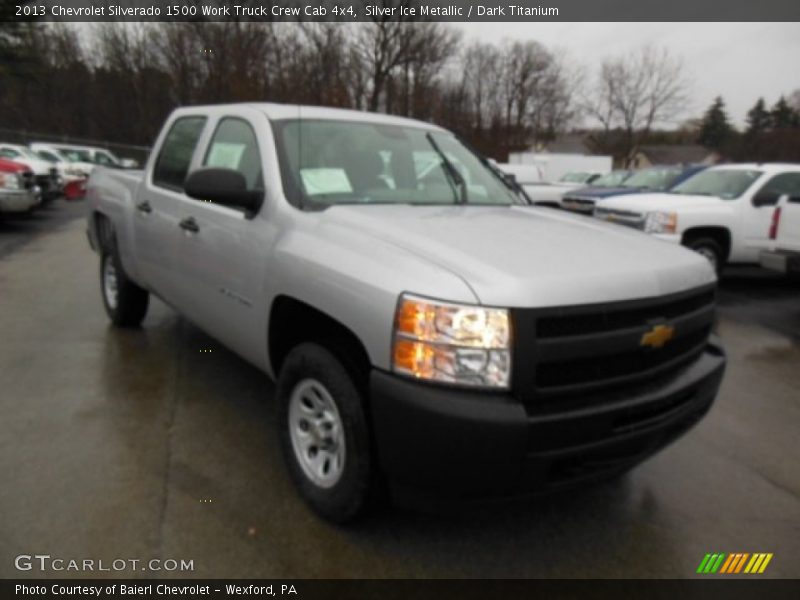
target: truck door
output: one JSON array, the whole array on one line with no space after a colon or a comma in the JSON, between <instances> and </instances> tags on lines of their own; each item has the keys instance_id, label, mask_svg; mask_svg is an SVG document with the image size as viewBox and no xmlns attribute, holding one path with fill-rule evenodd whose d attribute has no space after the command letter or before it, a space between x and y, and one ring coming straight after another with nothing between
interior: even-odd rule
<instances>
[{"instance_id":1,"label":"truck door","mask_svg":"<svg viewBox=\"0 0 800 600\"><path fill-rule=\"evenodd\" d=\"M182 116L173 121L162 140L152 167L139 189L134 212L134 237L137 260L142 278L161 298L172 304L176 304L178 297L177 281L174 275L181 239L180 232L181 206L184 201L183 186L201 135L207 121L206 116Z\"/></svg>"},{"instance_id":2,"label":"truck door","mask_svg":"<svg viewBox=\"0 0 800 600\"><path fill-rule=\"evenodd\" d=\"M759 252L769 246L768 236L774 208L780 197L785 194L794 195L800 195L800 171L777 174L771 177L759 188L751 198L748 205L743 206L743 219L742 228L745 234L745 243L748 261L757 261Z\"/></svg>"},{"instance_id":3,"label":"truck door","mask_svg":"<svg viewBox=\"0 0 800 600\"><path fill-rule=\"evenodd\" d=\"M192 223L194 231L184 234L176 270L180 283L180 307L183 312L221 342L256 363L262 362L266 346L265 328L266 316L263 302L265 274L268 268L268 252L275 234L274 229L258 215L248 215L242 210L190 198L184 195L181 200L181 219ZM235 169L243 174L251 190L264 190L264 166L256 128L265 117L256 113L247 118L240 116L222 116L210 125L213 130L197 165Z\"/></svg>"}]
</instances>

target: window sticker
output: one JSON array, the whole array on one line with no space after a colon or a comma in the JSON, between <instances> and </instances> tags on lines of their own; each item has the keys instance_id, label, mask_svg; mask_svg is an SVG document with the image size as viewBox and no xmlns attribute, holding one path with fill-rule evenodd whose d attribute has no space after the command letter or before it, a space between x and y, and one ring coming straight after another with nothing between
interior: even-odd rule
<instances>
[{"instance_id":1,"label":"window sticker","mask_svg":"<svg viewBox=\"0 0 800 600\"><path fill-rule=\"evenodd\" d=\"M338 168L305 168L300 171L303 184L308 195L318 195L342 193L352 193L353 190L348 177L344 169Z\"/></svg>"},{"instance_id":2,"label":"window sticker","mask_svg":"<svg viewBox=\"0 0 800 600\"><path fill-rule=\"evenodd\" d=\"M205 166L233 169L238 169L245 148L244 144L221 142L215 142L212 147Z\"/></svg>"}]
</instances>

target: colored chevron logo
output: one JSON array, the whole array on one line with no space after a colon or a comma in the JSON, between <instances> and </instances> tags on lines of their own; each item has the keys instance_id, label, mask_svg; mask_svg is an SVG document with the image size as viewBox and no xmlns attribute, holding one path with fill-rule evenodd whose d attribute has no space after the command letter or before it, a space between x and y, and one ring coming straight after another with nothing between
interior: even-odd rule
<instances>
[{"instance_id":1,"label":"colored chevron logo","mask_svg":"<svg viewBox=\"0 0 800 600\"><path fill-rule=\"evenodd\" d=\"M733 553L729 554L723 553L710 553L705 555L696 572L700 574L762 574L773 557L773 553Z\"/></svg>"}]
</instances>

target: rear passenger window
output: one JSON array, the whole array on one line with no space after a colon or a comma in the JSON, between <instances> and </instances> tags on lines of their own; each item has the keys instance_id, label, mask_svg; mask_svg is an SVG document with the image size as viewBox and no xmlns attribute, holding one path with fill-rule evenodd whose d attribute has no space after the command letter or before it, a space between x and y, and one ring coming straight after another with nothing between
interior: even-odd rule
<instances>
[{"instance_id":1,"label":"rear passenger window","mask_svg":"<svg viewBox=\"0 0 800 600\"><path fill-rule=\"evenodd\" d=\"M213 135L204 160L204 166L232 169L238 171L243 174L246 180L248 190L262 190L264 186L263 182L262 165L255 134L251 126L244 120L237 118L229 117L221 120Z\"/></svg>"},{"instance_id":2,"label":"rear passenger window","mask_svg":"<svg viewBox=\"0 0 800 600\"><path fill-rule=\"evenodd\" d=\"M800 195L800 172L795 173L785 173L775 176L764 185L759 194L765 194L774 195L777 203L778 197L787 194L791 196L796 196Z\"/></svg>"},{"instance_id":3,"label":"rear passenger window","mask_svg":"<svg viewBox=\"0 0 800 600\"><path fill-rule=\"evenodd\" d=\"M153 183L160 186L182 191L194 151L205 124L206 117L182 117L175 121L164 139L153 173Z\"/></svg>"}]
</instances>

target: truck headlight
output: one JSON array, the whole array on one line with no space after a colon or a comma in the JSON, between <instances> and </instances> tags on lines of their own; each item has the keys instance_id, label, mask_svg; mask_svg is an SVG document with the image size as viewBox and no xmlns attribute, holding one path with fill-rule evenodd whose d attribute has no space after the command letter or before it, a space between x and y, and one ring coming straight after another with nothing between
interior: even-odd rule
<instances>
[{"instance_id":1,"label":"truck headlight","mask_svg":"<svg viewBox=\"0 0 800 600\"><path fill-rule=\"evenodd\" d=\"M392 353L392 367L394 372L421 379L477 387L509 388L511 371L510 328L508 310L446 303L404 294L400 298L396 311Z\"/></svg>"},{"instance_id":2,"label":"truck headlight","mask_svg":"<svg viewBox=\"0 0 800 600\"><path fill-rule=\"evenodd\" d=\"M19 176L15 174L11 173L4 174L0 173L0 188L11 190L17 190L21 189L21 182Z\"/></svg>"},{"instance_id":3,"label":"truck headlight","mask_svg":"<svg viewBox=\"0 0 800 600\"><path fill-rule=\"evenodd\" d=\"M648 233L675 233L677 228L677 214L673 212L650 212L646 214L644 231Z\"/></svg>"}]
</instances>

